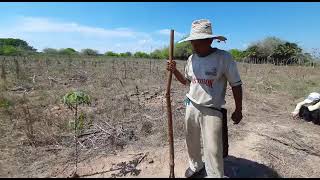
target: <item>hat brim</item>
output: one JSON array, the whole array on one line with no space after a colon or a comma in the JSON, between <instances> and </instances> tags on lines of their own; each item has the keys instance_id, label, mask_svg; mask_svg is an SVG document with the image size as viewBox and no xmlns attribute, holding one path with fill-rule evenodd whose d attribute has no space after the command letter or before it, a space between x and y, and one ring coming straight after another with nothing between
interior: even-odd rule
<instances>
[{"instance_id":1,"label":"hat brim","mask_svg":"<svg viewBox=\"0 0 320 180\"><path fill-rule=\"evenodd\" d=\"M203 34L199 35L193 35L186 38L182 40L178 41L178 43L180 43L193 40L206 39L211 38L215 38L219 36L210 35L206 35L208 34L202 35Z\"/></svg>"}]
</instances>

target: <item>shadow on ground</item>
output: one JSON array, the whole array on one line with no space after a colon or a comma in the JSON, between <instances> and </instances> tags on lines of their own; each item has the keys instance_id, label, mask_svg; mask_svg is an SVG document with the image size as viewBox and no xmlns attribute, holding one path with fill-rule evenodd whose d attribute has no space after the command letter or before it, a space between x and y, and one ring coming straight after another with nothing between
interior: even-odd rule
<instances>
[{"instance_id":1,"label":"shadow on ground","mask_svg":"<svg viewBox=\"0 0 320 180\"><path fill-rule=\"evenodd\" d=\"M263 164L258 163L247 159L239 158L232 156L228 156L228 157L224 159L224 175L230 178L277 178L281 177L276 171ZM205 171L195 178L202 178L206 176L207 175Z\"/></svg>"},{"instance_id":2,"label":"shadow on ground","mask_svg":"<svg viewBox=\"0 0 320 180\"><path fill-rule=\"evenodd\" d=\"M230 178L259 178L257 177L266 178L273 178L280 177L280 175L274 170L263 164L258 163L247 159L239 158L233 156L229 156L224 160L225 176L226 176Z\"/></svg>"}]
</instances>

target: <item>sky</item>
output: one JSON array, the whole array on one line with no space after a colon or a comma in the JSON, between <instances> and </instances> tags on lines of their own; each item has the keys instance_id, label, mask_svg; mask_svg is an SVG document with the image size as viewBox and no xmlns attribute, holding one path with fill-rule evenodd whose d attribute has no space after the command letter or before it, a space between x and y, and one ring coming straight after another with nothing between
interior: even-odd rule
<instances>
[{"instance_id":1,"label":"sky","mask_svg":"<svg viewBox=\"0 0 320 180\"><path fill-rule=\"evenodd\" d=\"M40 51L45 48L73 48L79 51L85 48L97 49L101 54L107 51L122 52L133 52L140 51L149 52L169 45L169 35L170 29L175 29L175 41L179 40L190 32L192 21L198 19L208 19L212 22L214 34L225 36L228 40L224 43L214 42L213 46L227 50L235 48L243 50L251 43L261 40L269 36L275 36L288 41L298 43L307 53L320 48L320 2L314 2L199 2L0 2L0 38L21 38Z\"/></svg>"}]
</instances>

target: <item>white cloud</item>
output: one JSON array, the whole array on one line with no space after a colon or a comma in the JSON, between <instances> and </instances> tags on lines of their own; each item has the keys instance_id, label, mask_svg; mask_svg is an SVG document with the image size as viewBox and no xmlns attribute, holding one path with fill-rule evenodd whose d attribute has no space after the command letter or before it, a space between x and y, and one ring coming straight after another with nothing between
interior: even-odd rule
<instances>
[{"instance_id":1,"label":"white cloud","mask_svg":"<svg viewBox=\"0 0 320 180\"><path fill-rule=\"evenodd\" d=\"M135 37L134 34L135 32L127 28L118 28L113 30L111 29L107 29L82 25L72 22L59 22L51 20L52 19L37 17L23 17L20 21L19 26L19 30L25 32L36 32L40 33L47 32L47 33L52 32L58 32L65 33L67 32L72 33L76 33L87 34L102 37Z\"/></svg>"},{"instance_id":2,"label":"white cloud","mask_svg":"<svg viewBox=\"0 0 320 180\"><path fill-rule=\"evenodd\" d=\"M161 40L165 38L159 34L153 32L150 33L135 31L128 27L121 27L112 29L110 28L94 27L81 24L74 22L64 22L52 19L53 18L35 17L21 17L8 26L0 25L0 37L20 38L26 41L32 46L40 51L45 48L51 47L52 48L62 48L71 47L79 51L85 48L90 48L95 49L102 53L107 51L122 52L130 51L131 52L142 51L149 52L155 49L164 47L169 42ZM181 34L177 33L178 37Z\"/></svg>"}]
</instances>

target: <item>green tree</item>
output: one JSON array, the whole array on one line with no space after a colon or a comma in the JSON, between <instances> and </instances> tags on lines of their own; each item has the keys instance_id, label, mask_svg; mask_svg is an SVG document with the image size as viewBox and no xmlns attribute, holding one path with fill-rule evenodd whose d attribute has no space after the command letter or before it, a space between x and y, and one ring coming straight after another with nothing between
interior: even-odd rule
<instances>
[{"instance_id":1,"label":"green tree","mask_svg":"<svg viewBox=\"0 0 320 180\"><path fill-rule=\"evenodd\" d=\"M271 56L271 57L276 59L279 61L276 63L280 63L293 64L297 63L299 57L301 58L303 54L302 53L302 49L298 47L299 46L295 43L286 42L286 43L278 45Z\"/></svg>"},{"instance_id":2,"label":"green tree","mask_svg":"<svg viewBox=\"0 0 320 180\"><path fill-rule=\"evenodd\" d=\"M57 54L60 52L56 49L52 48L45 48L44 50L43 48L43 53L48 54Z\"/></svg>"},{"instance_id":3,"label":"green tree","mask_svg":"<svg viewBox=\"0 0 320 180\"><path fill-rule=\"evenodd\" d=\"M76 55L79 53L77 51L72 48L64 48L66 49L61 49L59 50L59 54L66 55Z\"/></svg>"},{"instance_id":4,"label":"green tree","mask_svg":"<svg viewBox=\"0 0 320 180\"><path fill-rule=\"evenodd\" d=\"M158 49L150 53L150 58L157 59L164 59L167 58L162 55L162 51Z\"/></svg>"},{"instance_id":5,"label":"green tree","mask_svg":"<svg viewBox=\"0 0 320 180\"><path fill-rule=\"evenodd\" d=\"M135 52L133 56L136 58L149 58L149 55L147 53L138 51L139 52Z\"/></svg>"},{"instance_id":6,"label":"green tree","mask_svg":"<svg viewBox=\"0 0 320 180\"><path fill-rule=\"evenodd\" d=\"M31 54L36 52L36 49L32 48L34 47L29 46L27 42L23 40L19 39L9 38L0 38L0 55L17 56L22 55L26 55Z\"/></svg>"},{"instance_id":7,"label":"green tree","mask_svg":"<svg viewBox=\"0 0 320 180\"><path fill-rule=\"evenodd\" d=\"M263 40L252 44L246 49L244 53L246 57L250 60L254 59L258 63L264 60L277 64L295 64L299 63L300 64L312 62L314 61L312 56L311 55L307 53L303 53L303 49L298 46L298 44L282 40L278 38L274 37L268 37ZM233 52L234 55L237 52Z\"/></svg>"},{"instance_id":8,"label":"green tree","mask_svg":"<svg viewBox=\"0 0 320 180\"><path fill-rule=\"evenodd\" d=\"M238 49L233 49L229 50L229 52L235 60L239 61L240 60L241 60L246 56L245 52Z\"/></svg>"},{"instance_id":9,"label":"green tree","mask_svg":"<svg viewBox=\"0 0 320 180\"><path fill-rule=\"evenodd\" d=\"M175 45L174 52L174 58L177 59L183 60L187 60L188 58L192 53L192 46L190 42L184 42L180 43L176 43Z\"/></svg>"},{"instance_id":10,"label":"green tree","mask_svg":"<svg viewBox=\"0 0 320 180\"><path fill-rule=\"evenodd\" d=\"M97 50L86 48L88 49L82 49L81 51L81 55L92 56L97 56L98 55L98 51Z\"/></svg>"},{"instance_id":11,"label":"green tree","mask_svg":"<svg viewBox=\"0 0 320 180\"><path fill-rule=\"evenodd\" d=\"M122 57L127 58L132 56L132 53L130 52L124 52L126 53L121 53L120 52L119 57Z\"/></svg>"},{"instance_id":12,"label":"green tree","mask_svg":"<svg viewBox=\"0 0 320 180\"><path fill-rule=\"evenodd\" d=\"M23 54L22 50L13 46L9 45L5 45L1 47L0 48L0 55L9 56L14 56L21 55Z\"/></svg>"},{"instance_id":13,"label":"green tree","mask_svg":"<svg viewBox=\"0 0 320 180\"><path fill-rule=\"evenodd\" d=\"M169 57L169 51L168 47L164 47L166 48L160 49L154 50L154 51L150 53L150 57L152 58L159 59L168 59Z\"/></svg>"},{"instance_id":14,"label":"green tree","mask_svg":"<svg viewBox=\"0 0 320 180\"><path fill-rule=\"evenodd\" d=\"M119 57L119 55L118 54L111 51L107 51L105 54L105 56L112 57Z\"/></svg>"},{"instance_id":15,"label":"green tree","mask_svg":"<svg viewBox=\"0 0 320 180\"><path fill-rule=\"evenodd\" d=\"M253 45L249 47L245 50L245 56L251 58L255 58L260 57L259 52L260 54L259 49L259 47L257 45Z\"/></svg>"},{"instance_id":16,"label":"green tree","mask_svg":"<svg viewBox=\"0 0 320 180\"><path fill-rule=\"evenodd\" d=\"M276 37L267 37L261 41L255 42L250 45L245 51L245 56L251 59L253 59L258 63L264 60L270 60L270 58L277 46L284 43L284 41Z\"/></svg>"},{"instance_id":17,"label":"green tree","mask_svg":"<svg viewBox=\"0 0 320 180\"><path fill-rule=\"evenodd\" d=\"M127 52L125 53L126 57L131 57L132 55L132 53L131 52Z\"/></svg>"},{"instance_id":18,"label":"green tree","mask_svg":"<svg viewBox=\"0 0 320 180\"><path fill-rule=\"evenodd\" d=\"M27 42L23 40L19 39L9 38L0 38L0 49L3 46L12 46L18 49L20 49L24 51L31 51L36 52L36 48L35 50L32 46L29 46Z\"/></svg>"},{"instance_id":19,"label":"green tree","mask_svg":"<svg viewBox=\"0 0 320 180\"><path fill-rule=\"evenodd\" d=\"M262 41L258 43L257 44L259 52L261 57L270 57L276 48L281 44L285 43L286 42L276 37L267 37Z\"/></svg>"}]
</instances>

